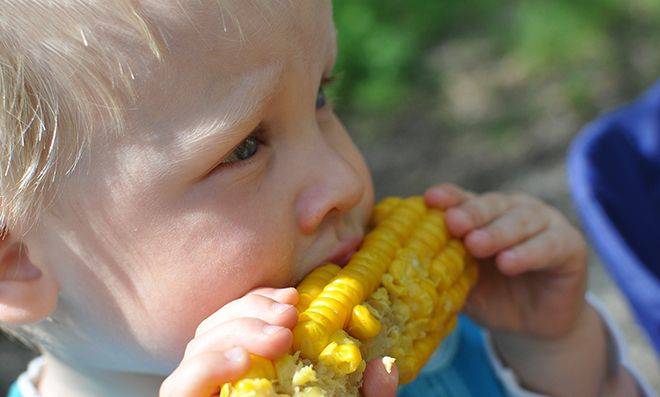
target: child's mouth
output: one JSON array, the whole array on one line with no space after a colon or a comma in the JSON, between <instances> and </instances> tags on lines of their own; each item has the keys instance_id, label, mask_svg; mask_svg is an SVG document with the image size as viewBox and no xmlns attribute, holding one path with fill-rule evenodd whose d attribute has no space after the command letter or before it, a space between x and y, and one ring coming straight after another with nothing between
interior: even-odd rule
<instances>
[{"instance_id":1,"label":"child's mouth","mask_svg":"<svg viewBox=\"0 0 660 397\"><path fill-rule=\"evenodd\" d=\"M353 238L347 239L342 242L335 251L325 262L325 263L329 262L334 263L342 267L346 265L350 259L353 254L358 250L362 242L363 238L362 236Z\"/></svg>"}]
</instances>

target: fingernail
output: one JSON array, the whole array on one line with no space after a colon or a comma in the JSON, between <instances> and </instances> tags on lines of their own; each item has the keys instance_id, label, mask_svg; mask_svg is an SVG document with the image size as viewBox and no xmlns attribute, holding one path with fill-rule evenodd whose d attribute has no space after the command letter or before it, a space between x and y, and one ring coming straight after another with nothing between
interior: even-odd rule
<instances>
[{"instance_id":1,"label":"fingernail","mask_svg":"<svg viewBox=\"0 0 660 397\"><path fill-rule=\"evenodd\" d=\"M294 306L287 304L276 303L278 302L272 304L272 310L276 313L280 314L288 310Z\"/></svg>"},{"instance_id":2,"label":"fingernail","mask_svg":"<svg viewBox=\"0 0 660 397\"><path fill-rule=\"evenodd\" d=\"M224 352L226 358L231 361L238 362L242 361L245 357L246 354L244 349L239 346L238 346Z\"/></svg>"},{"instance_id":3,"label":"fingernail","mask_svg":"<svg viewBox=\"0 0 660 397\"><path fill-rule=\"evenodd\" d=\"M280 326L270 325L266 325L262 330L263 333L269 335L275 334L276 333L283 329L284 328Z\"/></svg>"}]
</instances>

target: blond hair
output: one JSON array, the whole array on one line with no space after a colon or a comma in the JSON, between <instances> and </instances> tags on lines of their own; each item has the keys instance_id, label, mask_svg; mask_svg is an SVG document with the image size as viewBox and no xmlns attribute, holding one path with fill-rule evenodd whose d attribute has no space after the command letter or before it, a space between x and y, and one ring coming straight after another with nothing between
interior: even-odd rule
<instances>
[{"instance_id":1,"label":"blond hair","mask_svg":"<svg viewBox=\"0 0 660 397\"><path fill-rule=\"evenodd\" d=\"M68 174L73 172L89 145L93 131L118 135L122 133L124 125L122 106L130 105L135 98L133 87L134 69L146 66L151 59L161 60L167 44L159 29L149 22L149 14L139 7L136 0L30 0L0 0L0 235L4 235L5 230L27 232L57 195L57 188ZM35 350L41 337L37 325L11 326L0 324L1 329ZM257 2L266 12L274 8L268 1ZM152 7L168 8L161 1L155 0L148 3ZM224 6L224 0L210 0L222 10ZM237 19L231 16L238 30L240 25ZM134 57L143 52L145 57ZM177 0L176 5L184 8Z\"/></svg>"},{"instance_id":2,"label":"blond hair","mask_svg":"<svg viewBox=\"0 0 660 397\"><path fill-rule=\"evenodd\" d=\"M131 0L83 0L60 2L41 0L24 1L4 0L0 11L0 224L11 231L25 225L27 230L39 217L41 212L56 196L58 183L76 167L90 140L93 129L116 134L121 133L123 124L122 115L119 110L123 100L133 98L132 81L135 77L125 49L118 46L139 47L159 59L161 55L160 45L137 6ZM97 37L94 32L104 32Z\"/></svg>"}]
</instances>

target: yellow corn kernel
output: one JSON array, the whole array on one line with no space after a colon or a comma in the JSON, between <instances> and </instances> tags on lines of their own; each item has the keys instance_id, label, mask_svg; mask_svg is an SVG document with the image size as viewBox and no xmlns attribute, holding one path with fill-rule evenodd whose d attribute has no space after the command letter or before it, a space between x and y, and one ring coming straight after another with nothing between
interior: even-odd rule
<instances>
[{"instance_id":1,"label":"yellow corn kernel","mask_svg":"<svg viewBox=\"0 0 660 397\"><path fill-rule=\"evenodd\" d=\"M331 335L328 331L328 328L317 322L309 320L307 321L299 321L293 331L293 348L295 351L299 351L303 354L308 354L308 358L315 355L318 356L328 343Z\"/></svg>"},{"instance_id":2,"label":"yellow corn kernel","mask_svg":"<svg viewBox=\"0 0 660 397\"><path fill-rule=\"evenodd\" d=\"M348 333L352 336L358 339L363 340L369 339L377 335L381 329L381 322L372 315L368 308L362 305L356 305L353 309L347 328Z\"/></svg>"},{"instance_id":3,"label":"yellow corn kernel","mask_svg":"<svg viewBox=\"0 0 660 397\"><path fill-rule=\"evenodd\" d=\"M413 377L419 371L439 345L441 337L440 333L434 332L436 333L431 333L427 336L414 342L414 347L415 354L413 364L412 366L413 372L409 374L405 372L404 377ZM406 378L404 382L409 381Z\"/></svg>"},{"instance_id":4,"label":"yellow corn kernel","mask_svg":"<svg viewBox=\"0 0 660 397\"><path fill-rule=\"evenodd\" d=\"M319 355L319 361L331 368L337 373L344 375L355 372L363 363L362 356L357 341L351 338L342 330L338 330L333 335L330 342Z\"/></svg>"},{"instance_id":5,"label":"yellow corn kernel","mask_svg":"<svg viewBox=\"0 0 660 397\"><path fill-rule=\"evenodd\" d=\"M236 394L240 396L278 397L274 389L271 381L267 379L243 379L236 382L233 386L232 395Z\"/></svg>"},{"instance_id":6,"label":"yellow corn kernel","mask_svg":"<svg viewBox=\"0 0 660 397\"><path fill-rule=\"evenodd\" d=\"M388 257L393 257L397 249L400 248L401 244L398 240L396 234L390 230L385 228L380 228L375 230L364 238L362 245L363 248L368 249L372 249L382 253Z\"/></svg>"},{"instance_id":7,"label":"yellow corn kernel","mask_svg":"<svg viewBox=\"0 0 660 397\"><path fill-rule=\"evenodd\" d=\"M274 379L276 375L275 367L271 361L267 359L256 355L250 354L250 367L247 372L242 378L261 378Z\"/></svg>"},{"instance_id":8,"label":"yellow corn kernel","mask_svg":"<svg viewBox=\"0 0 660 397\"><path fill-rule=\"evenodd\" d=\"M414 375L416 368L415 364L416 360L414 356L410 355L402 358L397 358L397 367L399 371L399 380L400 384L404 384L409 382L414 379Z\"/></svg>"},{"instance_id":9,"label":"yellow corn kernel","mask_svg":"<svg viewBox=\"0 0 660 397\"><path fill-rule=\"evenodd\" d=\"M222 386L219 397L235 397L233 396L242 397L278 397L278 395L275 391L273 384L270 380L263 378L251 378L249 379L241 379L232 384L227 383Z\"/></svg>"},{"instance_id":10,"label":"yellow corn kernel","mask_svg":"<svg viewBox=\"0 0 660 397\"><path fill-rule=\"evenodd\" d=\"M382 222L383 219L389 215L394 208L401 204L403 200L397 197L390 197L384 199L377 204L374 209L372 216L372 223L374 226Z\"/></svg>"},{"instance_id":11,"label":"yellow corn kernel","mask_svg":"<svg viewBox=\"0 0 660 397\"><path fill-rule=\"evenodd\" d=\"M413 318L428 318L432 313L438 300L437 292L434 286L430 280L421 279L411 284L406 285L407 295L402 299L407 303L411 310Z\"/></svg>"},{"instance_id":12,"label":"yellow corn kernel","mask_svg":"<svg viewBox=\"0 0 660 397\"><path fill-rule=\"evenodd\" d=\"M315 269L308 275L304 279L298 286L299 301L296 306L300 314L306 309L314 298L319 294L328 283L339 271L341 267L335 264L327 263Z\"/></svg>"},{"instance_id":13,"label":"yellow corn kernel","mask_svg":"<svg viewBox=\"0 0 660 397\"><path fill-rule=\"evenodd\" d=\"M342 328L348 317L347 308L337 303L340 302L328 296L324 296L323 298L314 300L310 305L310 307L301 314L300 319L304 321L313 321L318 323L329 329L333 329L333 330Z\"/></svg>"},{"instance_id":14,"label":"yellow corn kernel","mask_svg":"<svg viewBox=\"0 0 660 397\"><path fill-rule=\"evenodd\" d=\"M432 262L430 272L430 277L437 285L438 289L443 290L448 288L459 278L463 271L465 264L465 252L461 243L456 240L450 240L447 244L445 249L440 252Z\"/></svg>"},{"instance_id":15,"label":"yellow corn kernel","mask_svg":"<svg viewBox=\"0 0 660 397\"><path fill-rule=\"evenodd\" d=\"M298 322L294 328L292 354L276 361L275 368L262 366L257 359L247 376L259 376L268 383L252 382L258 379L243 379L241 386L244 390L262 388L266 394L272 389L287 396L343 395L348 391L351 396L357 395L357 385L353 383L352 389L337 388L329 395L324 388L342 379L358 381L367 360L386 355L396 358L401 384L413 380L435 349L456 325L458 312L465 302L469 290L477 281L478 273L476 261L467 254L461 242L450 238L441 210L427 208L422 197L388 198L377 204L370 222L373 228L365 237L360 248L343 268L329 263L314 270L298 286L300 298ZM222 386L234 395L238 383Z\"/></svg>"},{"instance_id":16,"label":"yellow corn kernel","mask_svg":"<svg viewBox=\"0 0 660 397\"><path fill-rule=\"evenodd\" d=\"M317 377L316 373L312 367L309 365L302 368L293 375L292 384L295 386L301 386L311 382L317 382Z\"/></svg>"}]
</instances>

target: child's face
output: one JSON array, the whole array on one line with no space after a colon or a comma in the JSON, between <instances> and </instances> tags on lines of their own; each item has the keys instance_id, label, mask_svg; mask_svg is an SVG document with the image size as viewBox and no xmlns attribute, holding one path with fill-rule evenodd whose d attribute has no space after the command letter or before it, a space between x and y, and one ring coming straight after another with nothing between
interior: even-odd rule
<instances>
[{"instance_id":1,"label":"child's face","mask_svg":"<svg viewBox=\"0 0 660 397\"><path fill-rule=\"evenodd\" d=\"M342 256L361 239L373 204L373 189L366 163L330 106L317 96L322 78L329 76L337 52L330 1L268 2L268 9L251 6L252 2L239 0L223 3L222 13L213 0L203 7L197 4L156 21L169 48L164 63L137 64L133 68L139 101L128 113L126 135L120 139L93 135L91 156L81 160L81 170L65 187L56 207L58 216L47 217L30 250L37 262L45 263L61 287L57 318L67 326L60 339L77 347L60 348L71 359L131 370L162 372L173 369L198 324L223 305L260 286L282 287L295 285L307 273L333 256Z\"/></svg>"}]
</instances>

